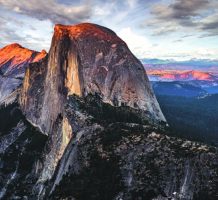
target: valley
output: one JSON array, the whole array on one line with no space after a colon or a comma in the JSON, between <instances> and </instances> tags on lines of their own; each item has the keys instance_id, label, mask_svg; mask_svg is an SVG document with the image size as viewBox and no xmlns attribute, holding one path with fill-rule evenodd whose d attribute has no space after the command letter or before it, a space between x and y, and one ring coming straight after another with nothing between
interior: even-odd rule
<instances>
[{"instance_id":1,"label":"valley","mask_svg":"<svg viewBox=\"0 0 218 200\"><path fill-rule=\"evenodd\" d=\"M190 62L184 62L186 65L174 62L174 67L167 64L162 61L161 65L153 63L148 66L145 64L148 68L147 73L159 103L165 115L170 127L175 135L193 140L196 140L218 146L218 118L216 114L218 111L218 77L216 73L216 67L212 67L214 63L207 61L206 65L204 60L195 65ZM154 61L158 63L158 60Z\"/></svg>"}]
</instances>

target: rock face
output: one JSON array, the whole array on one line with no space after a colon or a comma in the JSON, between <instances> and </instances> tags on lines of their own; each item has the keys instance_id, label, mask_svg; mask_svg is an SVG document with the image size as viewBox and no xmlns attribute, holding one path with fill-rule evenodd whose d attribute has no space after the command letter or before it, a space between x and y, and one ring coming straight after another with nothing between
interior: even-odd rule
<instances>
[{"instance_id":1,"label":"rock face","mask_svg":"<svg viewBox=\"0 0 218 200\"><path fill-rule=\"evenodd\" d=\"M119 110L103 103L93 96L90 96L84 99L74 97L70 97L66 109L71 122L79 122L84 125L77 133L68 146L56 170L53 180L48 187L48 199L103 199L107 200L116 199L133 200L131 199L162 200L174 199L179 200L201 200L205 199L216 200L218 193L218 152L216 148L178 138L170 137L166 135L166 131L156 128L150 124L140 120L132 109ZM82 113L83 117L78 116L78 113Z\"/></svg>"},{"instance_id":2,"label":"rock face","mask_svg":"<svg viewBox=\"0 0 218 200\"><path fill-rule=\"evenodd\" d=\"M25 48L18 44L12 44L0 49L0 105L4 103L9 103L13 102L16 97L17 93L16 89L22 84L22 80L24 76L25 70L26 68L30 63L37 62L46 56L47 53L45 51L39 52L33 51Z\"/></svg>"},{"instance_id":3,"label":"rock face","mask_svg":"<svg viewBox=\"0 0 218 200\"><path fill-rule=\"evenodd\" d=\"M41 69L45 72L40 76L39 66L33 66L28 69L24 84L24 92L21 98L21 104L25 112L28 119L40 126L43 132L49 133L53 123L56 119L59 113L62 113L63 104L67 96L74 94L81 96L85 96L88 94L98 94L102 97L103 101L116 106L125 105L146 111L149 118L158 121L166 121L160 109L156 99L148 81L147 76L144 76L144 69L142 65L129 50L126 44L113 32L107 28L92 24L78 24L80 25L70 26L56 25L50 51L47 60L42 63ZM28 84L30 80L37 84L41 84L44 91L40 98L33 95L38 88L33 87ZM32 114L32 109L38 110L37 114ZM51 99L52 95L52 103L48 103Z\"/></svg>"},{"instance_id":4,"label":"rock face","mask_svg":"<svg viewBox=\"0 0 218 200\"><path fill-rule=\"evenodd\" d=\"M216 199L218 184L218 161L217 148L177 138L167 136L168 132L164 126L165 119L160 109L141 64L132 54L124 42L113 32L107 28L92 24L81 24L73 26L56 25L51 47L48 56L37 62L31 64L27 67L19 100L20 101L0 108L0 125L0 199L76 199L81 200L94 199L122 199L126 200L135 199L179 199L183 200Z\"/></svg>"},{"instance_id":5,"label":"rock face","mask_svg":"<svg viewBox=\"0 0 218 200\"><path fill-rule=\"evenodd\" d=\"M146 76L142 65L130 51L125 43L112 31L104 27L93 24L86 23L73 26L56 25L54 29L54 34L50 50L48 56L42 62L33 64L27 69L24 81L23 88L20 98L20 105L28 120L42 132L50 137L51 142L49 151L45 160L45 166L39 182L43 182L51 178L56 166L71 138L74 131L74 127L69 124L64 109L68 97L73 94L84 97L90 94L97 94L101 97L103 102L106 102L114 106L119 106L124 105L141 110L148 119L154 122L158 123L165 120ZM73 131L69 132L72 128Z\"/></svg>"},{"instance_id":6,"label":"rock face","mask_svg":"<svg viewBox=\"0 0 218 200\"><path fill-rule=\"evenodd\" d=\"M0 198L7 199L28 199L32 200L37 199L65 199L90 200L103 199L107 200L116 199L132 200L130 199L163 200L173 199L184 200L216 200L218 193L218 152L217 148L173 137L167 136L166 131L154 126L148 122L136 110L129 107L115 107L103 102L99 96L93 95L89 95L84 98L76 96L69 96L65 108L65 117L69 119L61 125L65 126L68 122L73 128L73 135L69 143L64 152L52 178L47 180L47 182L40 185L45 164L46 149L51 145L51 141L55 141L40 133L25 120L21 113L10 115L10 124L11 130L4 129L4 144L8 141L6 145L1 145ZM2 112L10 114L16 105L12 105L4 110L0 110ZM71 131L68 126L65 130Z\"/></svg>"},{"instance_id":7,"label":"rock face","mask_svg":"<svg viewBox=\"0 0 218 200\"><path fill-rule=\"evenodd\" d=\"M44 149L47 138L39 132L26 120L21 111L17 103L13 103L5 107L0 107L0 199L5 199L9 200L16 199L26 199L28 194L28 199L30 199L33 186L39 178L39 173L42 166L43 149Z\"/></svg>"}]
</instances>

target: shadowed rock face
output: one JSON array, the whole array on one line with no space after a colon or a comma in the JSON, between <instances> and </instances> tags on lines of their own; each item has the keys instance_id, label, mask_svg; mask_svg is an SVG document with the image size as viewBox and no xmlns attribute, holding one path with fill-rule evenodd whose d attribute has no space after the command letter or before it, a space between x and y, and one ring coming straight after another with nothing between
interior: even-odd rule
<instances>
[{"instance_id":1,"label":"shadowed rock face","mask_svg":"<svg viewBox=\"0 0 218 200\"><path fill-rule=\"evenodd\" d=\"M65 108L65 118L59 116L50 138L40 133L27 121L15 104L0 110L0 120L7 118L8 123L0 124L0 130L4 135L0 139L0 198L9 200L20 199L28 199L32 200L39 199L62 199L91 200L102 199L106 200L117 199L130 200L134 199L161 200L177 199L182 200L215 200L218 194L218 152L217 148L186 140L167 136L166 131L146 122L137 110L127 107L115 107L105 103L97 95L89 95L85 97L69 96ZM55 162L53 155L59 147L61 153L64 146L70 140L61 158L58 165L54 167L49 161ZM64 137L57 137L58 129L65 129ZM50 180L51 171L55 168L55 172ZM70 126L73 127L73 136L69 139L72 132ZM50 148L50 153L45 149ZM46 183L42 181L47 178Z\"/></svg>"},{"instance_id":2,"label":"shadowed rock face","mask_svg":"<svg viewBox=\"0 0 218 200\"><path fill-rule=\"evenodd\" d=\"M4 103L7 104L13 102L17 95L16 89L22 84L22 79L23 79L26 67L31 63L37 62L46 56L47 53L43 50L42 52L38 52L27 49L18 44L15 43L7 46L1 49L0 50L0 105Z\"/></svg>"},{"instance_id":3,"label":"shadowed rock face","mask_svg":"<svg viewBox=\"0 0 218 200\"><path fill-rule=\"evenodd\" d=\"M104 103L94 96L88 96L84 98L79 98L71 95L66 106L66 112L70 122L75 129L75 137L72 138L63 155L57 167L52 180L47 186L46 198L51 199L75 199L79 200L94 199L103 199L107 200L116 199L130 200L135 199L158 200L178 199L179 200L205 200L203 199L215 200L218 194L217 190L218 186L218 159L217 148L210 147L196 142L192 142L182 139L166 136L167 131L154 126L143 120L136 111L128 107L118 108Z\"/></svg>"}]
</instances>

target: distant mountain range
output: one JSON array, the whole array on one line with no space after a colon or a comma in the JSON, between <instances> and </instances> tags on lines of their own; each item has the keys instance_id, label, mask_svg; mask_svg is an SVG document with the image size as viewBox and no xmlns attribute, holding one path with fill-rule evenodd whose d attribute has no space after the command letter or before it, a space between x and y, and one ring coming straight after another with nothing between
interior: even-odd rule
<instances>
[{"instance_id":1,"label":"distant mountain range","mask_svg":"<svg viewBox=\"0 0 218 200\"><path fill-rule=\"evenodd\" d=\"M149 78L153 83L154 90L157 95L184 96L189 97L200 96L204 96L207 94L214 94L218 93L218 60L200 60L178 61L171 60L149 59L143 59L142 61L143 63Z\"/></svg>"},{"instance_id":2,"label":"distant mountain range","mask_svg":"<svg viewBox=\"0 0 218 200\"><path fill-rule=\"evenodd\" d=\"M146 71L152 81L191 81L195 80L202 81L217 82L218 80L218 76L217 76L214 74L207 72L200 71L194 70L187 71L179 70L160 70L150 69Z\"/></svg>"},{"instance_id":3,"label":"distant mountain range","mask_svg":"<svg viewBox=\"0 0 218 200\"><path fill-rule=\"evenodd\" d=\"M154 58L155 59L141 59L142 63L145 64L159 65L168 64L177 65L194 66L200 67L205 66L209 66L213 65L218 66L218 60L202 59L194 59L182 61L171 60L167 59L167 60L158 59Z\"/></svg>"},{"instance_id":4,"label":"distant mountain range","mask_svg":"<svg viewBox=\"0 0 218 200\"><path fill-rule=\"evenodd\" d=\"M188 71L184 72L176 71L158 71L156 70L152 71L148 70L147 72L150 80L153 84L153 88L157 96L158 95L183 96L188 97L203 97L207 95L213 94L217 94L218 92L218 77L212 74L204 72L196 71Z\"/></svg>"},{"instance_id":5,"label":"distant mountain range","mask_svg":"<svg viewBox=\"0 0 218 200\"><path fill-rule=\"evenodd\" d=\"M218 136L217 135L218 128L217 123L217 117L218 83L218 61L206 60L199 60L181 61L179 62L171 60L147 59L142 60L142 61L152 85L154 91L156 95L170 127L175 131L175 134L193 139L197 139L218 145L217 140Z\"/></svg>"},{"instance_id":6,"label":"distant mountain range","mask_svg":"<svg viewBox=\"0 0 218 200\"><path fill-rule=\"evenodd\" d=\"M159 70L157 69L168 70L195 70L207 72L212 72L218 74L218 60L200 59L193 59L185 61L166 60L156 59L143 59L141 60L147 70L152 69L152 70L154 69Z\"/></svg>"}]
</instances>

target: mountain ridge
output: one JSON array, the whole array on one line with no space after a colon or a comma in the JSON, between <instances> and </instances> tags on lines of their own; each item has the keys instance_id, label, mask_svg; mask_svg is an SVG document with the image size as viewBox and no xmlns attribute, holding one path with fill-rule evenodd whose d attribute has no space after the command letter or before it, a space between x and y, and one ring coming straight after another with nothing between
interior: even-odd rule
<instances>
[{"instance_id":1,"label":"mountain ridge","mask_svg":"<svg viewBox=\"0 0 218 200\"><path fill-rule=\"evenodd\" d=\"M0 127L4 134L0 139L1 149L1 167L0 198L13 199L76 199L80 200L91 199L103 199L107 200L116 199L144 199L153 200L157 199L166 200L170 198L191 200L205 197L211 200L217 196L218 166L217 148L194 142L167 136L168 132L164 115L162 113L142 64L129 50L126 44L111 31L98 25L86 23L72 26L56 25L50 51L43 59L28 65L22 87L18 93L19 97L4 107L0 107L0 118L6 118L8 123L2 123ZM85 32L80 29L85 27Z\"/></svg>"},{"instance_id":2,"label":"mountain ridge","mask_svg":"<svg viewBox=\"0 0 218 200\"><path fill-rule=\"evenodd\" d=\"M19 44L18 43L15 43L8 45L0 49L0 105L5 104L7 104L13 101L17 98L17 94L16 90L21 86L24 75L26 69L30 63L37 62L44 58L47 54L46 51L42 50L41 52L37 52L23 47Z\"/></svg>"},{"instance_id":3,"label":"mountain ridge","mask_svg":"<svg viewBox=\"0 0 218 200\"><path fill-rule=\"evenodd\" d=\"M6 76L13 72L14 69L12 68L17 68L17 69L21 68L25 65L32 62L36 62L43 58L47 54L45 50L43 50L40 52L34 51L21 46L20 44L16 43L12 43L0 49L0 68L3 73L3 68L6 68L4 74ZM8 67L4 67L5 64Z\"/></svg>"},{"instance_id":4,"label":"mountain ridge","mask_svg":"<svg viewBox=\"0 0 218 200\"><path fill-rule=\"evenodd\" d=\"M215 75L209 72L205 72L197 70L159 70L148 70L148 72L147 72L151 79L155 79L155 78L160 81L190 81L194 80L203 81L215 82L218 81L218 76Z\"/></svg>"},{"instance_id":5,"label":"mountain ridge","mask_svg":"<svg viewBox=\"0 0 218 200\"><path fill-rule=\"evenodd\" d=\"M80 96L86 95L90 93L94 94L97 93L103 97L103 101L119 106L123 103L131 107L135 107L150 112L154 119L166 121L161 111L146 77L140 72L145 70L140 63L130 52L125 43L112 32L109 32L108 29L102 27L94 24L86 23L72 26L56 25L54 29L54 34L51 47L49 54L48 62L43 62L48 66L47 69L45 80L48 93L45 94L44 103L48 97L49 93L56 95L57 102L53 102L57 110L55 115L59 113L61 108L59 104L63 103L65 98L70 94L76 94ZM21 104L24 109L31 103L25 100L25 96L28 92L28 83L26 86L25 83L29 81L25 79L24 82L24 90L23 95L21 95ZM31 117L34 124L37 124L37 120L41 120L41 127L45 124L46 128L42 128L45 132L49 132L50 122L43 122L46 118L50 119L50 117L42 118L44 119L36 119ZM60 94L57 90L59 87L66 91L66 94ZM113 43L118 41L121 42L119 46ZM47 109L43 109L47 111L43 115L48 116ZM121 80L124 87L121 91ZM53 116L51 119L54 121L57 116ZM29 69L27 69L27 74L31 73ZM48 108L53 113L53 106L52 108ZM96 28L100 34L96 34ZM87 51L90 55L85 55ZM34 71L33 67L29 68ZM55 82L51 80L59 80ZM136 66L133 67L133 62ZM31 77L25 76L29 79Z\"/></svg>"}]
</instances>

